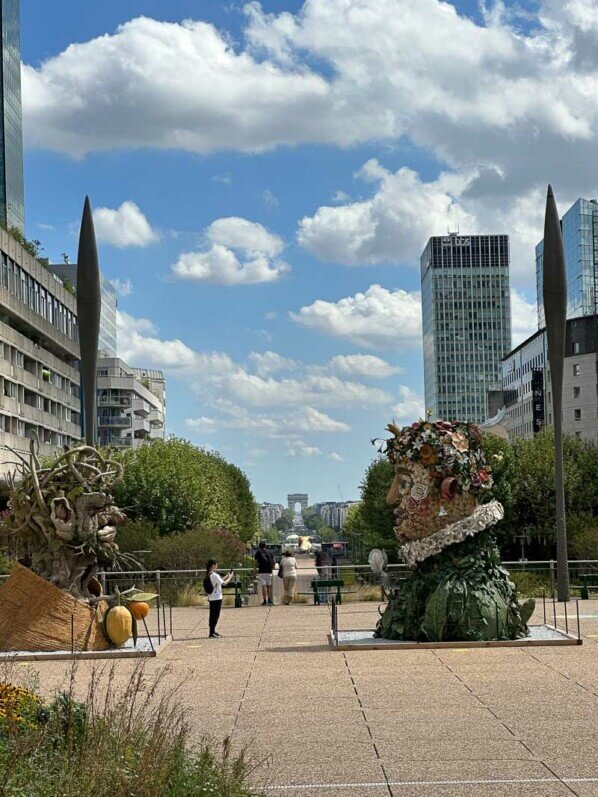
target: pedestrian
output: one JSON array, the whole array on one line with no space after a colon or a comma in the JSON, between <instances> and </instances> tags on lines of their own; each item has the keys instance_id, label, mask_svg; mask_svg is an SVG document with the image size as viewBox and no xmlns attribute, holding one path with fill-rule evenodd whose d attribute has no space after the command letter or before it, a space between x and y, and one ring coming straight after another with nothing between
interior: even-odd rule
<instances>
[{"instance_id":1,"label":"pedestrian","mask_svg":"<svg viewBox=\"0 0 598 797\"><path fill-rule=\"evenodd\" d=\"M267 550L265 541L261 541L255 556L258 578L262 592L262 606L273 606L273 579L272 575L274 567L274 561L271 553Z\"/></svg>"},{"instance_id":2,"label":"pedestrian","mask_svg":"<svg viewBox=\"0 0 598 797\"><path fill-rule=\"evenodd\" d=\"M228 584L234 576L234 571L231 569L223 579L217 571L218 565L217 560L211 559L206 564L206 575L204 579L204 589L208 595L209 609L209 638L221 638L221 635L215 630L220 616L222 605L222 586Z\"/></svg>"},{"instance_id":3,"label":"pedestrian","mask_svg":"<svg viewBox=\"0 0 598 797\"><path fill-rule=\"evenodd\" d=\"M279 567L282 571L282 575L284 592L284 604L289 606L294 600L294 596L297 577L297 563L295 558L288 549L286 550L281 560Z\"/></svg>"},{"instance_id":4,"label":"pedestrian","mask_svg":"<svg viewBox=\"0 0 598 797\"><path fill-rule=\"evenodd\" d=\"M323 568L323 554L321 548L316 552L315 559L315 565L317 572L317 576L320 577L321 571L322 566Z\"/></svg>"}]
</instances>

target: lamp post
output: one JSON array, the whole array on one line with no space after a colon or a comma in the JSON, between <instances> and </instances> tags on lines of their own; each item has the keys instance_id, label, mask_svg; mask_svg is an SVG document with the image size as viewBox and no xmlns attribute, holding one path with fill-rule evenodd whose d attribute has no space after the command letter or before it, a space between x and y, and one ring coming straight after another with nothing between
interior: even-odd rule
<instances>
[{"instance_id":1,"label":"lamp post","mask_svg":"<svg viewBox=\"0 0 598 797\"><path fill-rule=\"evenodd\" d=\"M101 303L100 282L98 258L93 219L89 198L86 195L83 209L79 240L77 267L77 311L79 332L81 383L83 398L83 414L85 438L87 445L94 446L96 442L96 410L97 398L96 393L98 346Z\"/></svg>"},{"instance_id":2,"label":"lamp post","mask_svg":"<svg viewBox=\"0 0 598 797\"><path fill-rule=\"evenodd\" d=\"M562 427L562 403L566 326L567 296L566 270L562 234L556 203L552 189L549 184L547 192L544 237L543 262L543 295L549 363L551 379L554 428L556 507L557 575L557 598L562 602L569 600L569 581L565 511Z\"/></svg>"}]
</instances>

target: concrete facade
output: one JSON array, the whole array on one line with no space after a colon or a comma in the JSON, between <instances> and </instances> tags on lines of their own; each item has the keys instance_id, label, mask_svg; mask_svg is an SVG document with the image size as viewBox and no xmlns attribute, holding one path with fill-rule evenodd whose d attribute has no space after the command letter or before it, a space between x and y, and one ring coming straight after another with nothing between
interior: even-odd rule
<instances>
[{"instance_id":1,"label":"concrete facade","mask_svg":"<svg viewBox=\"0 0 598 797\"><path fill-rule=\"evenodd\" d=\"M267 531L274 527L276 520L281 517L284 507L282 504L276 504L265 502L259 505L260 526L263 531Z\"/></svg>"},{"instance_id":2,"label":"concrete facade","mask_svg":"<svg viewBox=\"0 0 598 797\"><path fill-rule=\"evenodd\" d=\"M324 502L313 505L317 514L324 520L328 527L332 528L339 531L343 529L349 509L360 502L352 501L344 502Z\"/></svg>"},{"instance_id":3,"label":"concrete facade","mask_svg":"<svg viewBox=\"0 0 598 797\"><path fill-rule=\"evenodd\" d=\"M506 356L503 361L503 398L506 411L505 424L511 440L531 437L545 425L553 426L552 397L545 330L541 329ZM567 321L566 350L563 389L563 433L598 444L598 316L579 317Z\"/></svg>"},{"instance_id":4,"label":"concrete facade","mask_svg":"<svg viewBox=\"0 0 598 797\"><path fill-rule=\"evenodd\" d=\"M118 358L99 358L97 375L98 405L98 440L101 445L110 445L120 448L137 448L146 440L164 437L165 415L163 399L165 393L164 386L165 380L161 371L151 371L154 375L151 379L138 376L137 369L132 368ZM153 384L161 384L161 394L157 395L152 389Z\"/></svg>"},{"instance_id":5,"label":"concrete facade","mask_svg":"<svg viewBox=\"0 0 598 797\"><path fill-rule=\"evenodd\" d=\"M73 445L81 439L79 352L75 297L64 287L63 282L33 258L5 231L0 229L0 446L12 448L22 453L28 453L30 438L38 436L41 456L54 454L66 444ZM0 477L5 478L15 457L8 451L0 447Z\"/></svg>"}]
</instances>

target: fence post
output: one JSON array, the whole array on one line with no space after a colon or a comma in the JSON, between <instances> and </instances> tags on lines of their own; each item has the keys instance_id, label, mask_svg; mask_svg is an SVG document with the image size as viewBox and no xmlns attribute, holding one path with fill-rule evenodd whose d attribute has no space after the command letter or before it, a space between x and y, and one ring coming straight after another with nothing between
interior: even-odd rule
<instances>
[{"instance_id":1,"label":"fence post","mask_svg":"<svg viewBox=\"0 0 598 797\"><path fill-rule=\"evenodd\" d=\"M100 578L100 581L102 590L102 594L105 595L107 594L106 583L106 575L105 571L103 571L99 574Z\"/></svg>"},{"instance_id":2,"label":"fence post","mask_svg":"<svg viewBox=\"0 0 598 797\"><path fill-rule=\"evenodd\" d=\"M162 594L161 593L161 575L160 570L156 570L158 571L155 571L156 579L156 587L158 595Z\"/></svg>"},{"instance_id":3,"label":"fence post","mask_svg":"<svg viewBox=\"0 0 598 797\"><path fill-rule=\"evenodd\" d=\"M553 598L555 594L555 561L551 559L549 563L550 571L551 587L551 591Z\"/></svg>"}]
</instances>

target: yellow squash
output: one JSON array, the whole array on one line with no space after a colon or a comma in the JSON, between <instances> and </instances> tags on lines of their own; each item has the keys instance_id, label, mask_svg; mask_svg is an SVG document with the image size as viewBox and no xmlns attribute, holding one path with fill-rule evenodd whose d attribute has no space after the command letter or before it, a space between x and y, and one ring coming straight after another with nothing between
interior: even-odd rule
<instances>
[{"instance_id":1,"label":"yellow squash","mask_svg":"<svg viewBox=\"0 0 598 797\"><path fill-rule=\"evenodd\" d=\"M123 606L114 606L107 611L104 620L105 630L108 637L114 645L121 646L131 637L133 629L133 616L129 609Z\"/></svg>"}]
</instances>

